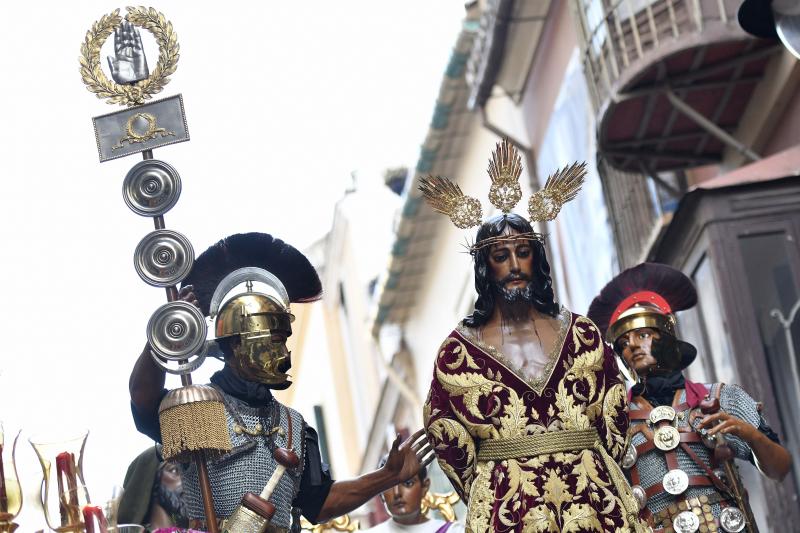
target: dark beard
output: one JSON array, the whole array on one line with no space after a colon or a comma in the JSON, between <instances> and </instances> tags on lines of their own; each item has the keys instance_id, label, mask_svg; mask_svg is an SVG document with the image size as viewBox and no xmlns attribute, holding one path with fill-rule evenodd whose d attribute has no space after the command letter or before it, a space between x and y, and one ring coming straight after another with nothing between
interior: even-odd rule
<instances>
[{"instance_id":1,"label":"dark beard","mask_svg":"<svg viewBox=\"0 0 800 533\"><path fill-rule=\"evenodd\" d=\"M501 315L501 319L505 322L521 322L531 319L531 311L535 308L534 303L534 294L532 286L530 282L523 288L517 288L507 289L505 285L509 280L504 280L497 282L493 282L493 288L495 293L498 297L496 301Z\"/></svg>"},{"instance_id":2,"label":"dark beard","mask_svg":"<svg viewBox=\"0 0 800 533\"><path fill-rule=\"evenodd\" d=\"M178 525L184 525L188 515L187 506L183 498L183 493L182 489L172 490L165 487L159 482L154 486L153 495L157 502L168 514L174 518Z\"/></svg>"}]
</instances>

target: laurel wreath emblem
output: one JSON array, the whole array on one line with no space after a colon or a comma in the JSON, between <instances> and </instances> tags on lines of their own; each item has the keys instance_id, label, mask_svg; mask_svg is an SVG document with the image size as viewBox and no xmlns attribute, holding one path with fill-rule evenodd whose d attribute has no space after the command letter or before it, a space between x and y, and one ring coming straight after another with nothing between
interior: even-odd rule
<instances>
[{"instance_id":1,"label":"laurel wreath emblem","mask_svg":"<svg viewBox=\"0 0 800 533\"><path fill-rule=\"evenodd\" d=\"M141 7L127 7L126 20L135 26L148 30L155 38L159 47L159 57L156 67L148 78L131 85L120 85L107 78L100 65L100 53L103 43L123 21L118 9L102 17L92 25L81 46L80 67L81 76L89 91L96 94L97 98L106 99L108 104L121 104L131 106L141 105L155 94L160 92L169 81L169 76L176 72L179 55L179 44L171 22L167 21L163 14L154 9Z\"/></svg>"}]
</instances>

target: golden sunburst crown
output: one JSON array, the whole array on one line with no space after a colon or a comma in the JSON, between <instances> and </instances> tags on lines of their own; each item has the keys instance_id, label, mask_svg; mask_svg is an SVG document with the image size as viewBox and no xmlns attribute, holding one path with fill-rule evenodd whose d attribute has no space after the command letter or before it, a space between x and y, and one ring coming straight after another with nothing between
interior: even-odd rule
<instances>
[{"instance_id":1,"label":"golden sunburst crown","mask_svg":"<svg viewBox=\"0 0 800 533\"><path fill-rule=\"evenodd\" d=\"M542 223L554 220L564 205L575 198L583 184L587 170L586 162L575 162L557 171L548 177L544 186L530 197L528 204L529 219L533 223ZM419 191L435 211L449 216L451 221L462 230L482 224L482 208L480 202L475 198L465 195L457 184L445 177L428 175L420 180ZM497 144L489 162L488 173L492 183L489 192L489 202L505 214L509 214L522 198L520 179L522 168L521 156L515 146L506 138ZM484 240L471 246L469 251L474 254L478 250L506 238L501 236ZM543 240L543 236L535 232L520 235L532 239Z\"/></svg>"},{"instance_id":2,"label":"golden sunburst crown","mask_svg":"<svg viewBox=\"0 0 800 533\"><path fill-rule=\"evenodd\" d=\"M505 214L509 213L518 203L523 195L519 181L522 170L521 158L517 150L507 139L503 139L496 147L489 162L488 173L492 182L489 194L489 199L491 203Z\"/></svg>"}]
</instances>

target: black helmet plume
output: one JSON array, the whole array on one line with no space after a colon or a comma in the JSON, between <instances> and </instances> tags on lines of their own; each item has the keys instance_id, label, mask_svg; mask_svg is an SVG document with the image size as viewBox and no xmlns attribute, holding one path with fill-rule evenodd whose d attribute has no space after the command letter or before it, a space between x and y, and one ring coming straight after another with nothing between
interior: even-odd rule
<instances>
[{"instance_id":1,"label":"black helmet plume","mask_svg":"<svg viewBox=\"0 0 800 533\"><path fill-rule=\"evenodd\" d=\"M265 269L277 277L286 288L290 301L294 303L311 302L320 299L322 292L321 282L316 271L304 254L292 246L268 234L254 232L232 235L219 241L197 257L189 274L183 281L182 285L193 285L202 311L205 315L209 314L210 301L217 286L229 273L244 267L257 267Z\"/></svg>"},{"instance_id":2,"label":"black helmet plume","mask_svg":"<svg viewBox=\"0 0 800 533\"><path fill-rule=\"evenodd\" d=\"M680 271L667 265L655 263L643 263L622 272L609 282L592 302L589 308L587 315L597 326L604 336L609 328L612 315L623 300L633 294L640 291L651 291L663 297L670 305L672 312L688 309L697 304L697 295L693 284L689 278Z\"/></svg>"}]
</instances>

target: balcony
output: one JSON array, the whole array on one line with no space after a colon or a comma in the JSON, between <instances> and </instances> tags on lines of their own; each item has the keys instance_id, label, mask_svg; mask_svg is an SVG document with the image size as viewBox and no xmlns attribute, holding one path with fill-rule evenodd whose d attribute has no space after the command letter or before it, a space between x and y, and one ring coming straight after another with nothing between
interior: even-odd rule
<instances>
[{"instance_id":1,"label":"balcony","mask_svg":"<svg viewBox=\"0 0 800 533\"><path fill-rule=\"evenodd\" d=\"M725 147L731 147L753 161L759 158L749 148L736 140L733 135L772 54L780 49L775 43L750 38L738 25L736 13L741 0L572 0L573 14L577 22L584 69L597 115L598 152L616 170L650 175L721 162Z\"/></svg>"}]
</instances>

